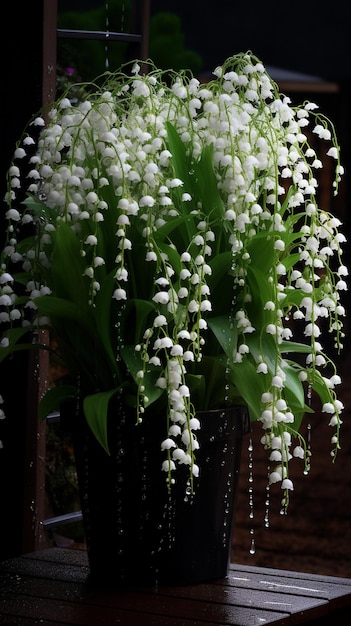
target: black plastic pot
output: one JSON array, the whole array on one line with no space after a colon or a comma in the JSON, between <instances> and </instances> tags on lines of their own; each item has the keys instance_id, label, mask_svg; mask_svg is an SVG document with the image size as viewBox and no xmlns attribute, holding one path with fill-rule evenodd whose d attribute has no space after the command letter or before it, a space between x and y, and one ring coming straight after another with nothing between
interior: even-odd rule
<instances>
[{"instance_id":1,"label":"black plastic pot","mask_svg":"<svg viewBox=\"0 0 351 626\"><path fill-rule=\"evenodd\" d=\"M235 499L243 435L249 431L249 419L245 407L198 413L202 428L198 433L200 448L197 452L197 462L200 467L200 477L195 481L196 492L194 496L187 496L188 467L180 466L174 473L176 481L170 494L167 489L165 472L160 469L165 456L161 451L160 444L166 420L161 416L149 413L142 424L135 426L135 417L123 418L118 413L109 415L109 435L111 456L107 455L95 439L81 415L74 431L73 438L83 517L91 577L95 582L135 585L191 584L226 577L230 556Z\"/></svg>"}]
</instances>

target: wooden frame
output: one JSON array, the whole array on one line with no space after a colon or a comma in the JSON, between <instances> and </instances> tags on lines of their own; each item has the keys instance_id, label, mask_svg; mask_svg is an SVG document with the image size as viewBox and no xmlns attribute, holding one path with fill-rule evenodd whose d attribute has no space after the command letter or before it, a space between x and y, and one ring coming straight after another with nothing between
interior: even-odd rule
<instances>
[{"instance_id":1,"label":"wooden frame","mask_svg":"<svg viewBox=\"0 0 351 626\"><path fill-rule=\"evenodd\" d=\"M27 364L27 390L23 398L23 414L21 418L25 431L23 444L24 454L21 460L23 467L18 469L20 475L18 482L23 488L21 512L21 529L19 533L11 528L10 519L4 527L4 537L13 531L13 550L18 553L26 553L45 548L52 544L45 523L45 489L46 423L38 423L37 411L40 400L48 386L49 376L49 353L44 351L29 353ZM99 38L101 34L94 32L88 34L84 32L57 33L57 0L43 0L40 6L33 10L38 30L42 31L42 51L41 68L33 78L33 85L39 84L41 91L41 104L44 108L56 99L56 72L57 36L63 36ZM124 41L127 36L136 45L141 59L147 58L148 45L150 0L132 0L132 24L137 34L115 33L112 39ZM21 32L21 51L31 46L32 40L30 24L25 22L26 18L23 14L23 22L19 32ZM32 340L49 344L49 334L41 331L39 335ZM22 499L19 489L14 485L17 500ZM31 110L26 113L27 120L35 112ZM17 507L11 512L18 518ZM4 546L4 557L9 552ZM6 491L5 500L11 500ZM32 106L29 98L28 105ZM15 442L10 445L16 446ZM0 559L2 554L0 549Z\"/></svg>"}]
</instances>

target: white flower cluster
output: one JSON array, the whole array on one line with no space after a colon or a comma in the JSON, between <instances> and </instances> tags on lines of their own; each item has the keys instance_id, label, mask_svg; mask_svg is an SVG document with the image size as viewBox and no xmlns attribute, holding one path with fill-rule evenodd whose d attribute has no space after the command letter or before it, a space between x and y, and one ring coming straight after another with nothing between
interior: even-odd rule
<instances>
[{"instance_id":1,"label":"white flower cluster","mask_svg":"<svg viewBox=\"0 0 351 626\"><path fill-rule=\"evenodd\" d=\"M184 73L168 76L153 68L143 75L136 66L132 78L117 73L84 102L72 104L68 98L61 99L50 111L48 124L36 117L34 128L40 127L38 147L30 158L27 191L48 207L45 221L29 209L21 215L14 201L23 184L18 164L33 147L29 136L16 151L16 162L9 171L8 217L9 234L2 261L0 321L8 323L22 316L6 265L18 262L29 273L39 261L40 268L50 268L53 233L61 220L69 225L79 239L81 256L86 262L82 280L89 280L89 305L97 308L105 272L114 275L112 298L122 311L135 297L149 301L150 313L135 344L141 362L135 377L138 388L137 403L140 419L151 400L147 380L150 367L158 370L155 387L167 393L169 428L162 446L168 456L163 467L170 477L176 463L188 464L194 477L199 473L194 454L199 444L195 432L199 426L187 379L188 370L201 361L206 351L209 318L218 304L213 299L213 271L220 254L229 255L228 272L232 283L226 315L234 328L227 364L228 373L238 367L253 359L257 376L265 382L258 416L265 431L264 444L271 449L271 462L277 462L269 481L282 481L283 490L293 487L287 475L292 435L296 434L295 413L284 394L290 377L282 354L284 345L292 340L298 323L308 346L306 361L296 369L299 379L313 384L318 368L329 362L318 340L326 320L340 349L343 335L341 319L345 314L339 295L346 287L347 268L340 262L344 237L339 231L341 221L318 207L318 173L323 164L312 145L313 132L328 145L325 154L335 161L335 194L343 171L333 128L311 102L295 108L287 97L281 96L260 62L248 53L232 58L214 72L216 78L207 85ZM22 254L16 239L16 228L33 219L41 234L37 246ZM341 406L333 391L338 381L334 371L331 378L321 377L330 393L322 410L333 413L332 423L336 428L335 444L337 448ZM36 309L35 298L52 290L44 270L26 285L28 300L25 308ZM143 272L152 273L152 293L143 293ZM307 456L300 439L296 456ZM117 359L122 340L112 347ZM332 260L338 264L336 275L331 268ZM272 361L271 345L277 350Z\"/></svg>"}]
</instances>

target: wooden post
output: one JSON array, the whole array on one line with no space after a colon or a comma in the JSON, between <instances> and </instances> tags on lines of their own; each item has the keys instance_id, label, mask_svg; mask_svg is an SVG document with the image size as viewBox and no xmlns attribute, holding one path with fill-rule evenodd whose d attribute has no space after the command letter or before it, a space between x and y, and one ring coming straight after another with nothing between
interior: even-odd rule
<instances>
[{"instance_id":1,"label":"wooden post","mask_svg":"<svg viewBox=\"0 0 351 626\"><path fill-rule=\"evenodd\" d=\"M25 452L23 514L23 553L32 552L52 545L42 523L46 516L45 511L46 437L46 422L39 423L38 418L38 409L40 400L48 387L49 369L49 353L44 350L31 350L28 361L28 373ZM40 331L33 341L49 345L49 336L47 331Z\"/></svg>"},{"instance_id":2,"label":"wooden post","mask_svg":"<svg viewBox=\"0 0 351 626\"><path fill-rule=\"evenodd\" d=\"M49 353L45 350L33 350L29 356L28 369L26 427L24 481L23 516L23 552L29 552L47 547L52 544L42 524L45 517L45 504L46 500L45 485L46 463L46 422L38 423L38 409L40 401L48 387L49 375ZM56 88L56 35L57 13L57 0L43 0L43 47L42 70L42 106L45 107L55 100ZM48 331L39 331L38 335L33 338L33 342L49 345L50 338Z\"/></svg>"}]
</instances>

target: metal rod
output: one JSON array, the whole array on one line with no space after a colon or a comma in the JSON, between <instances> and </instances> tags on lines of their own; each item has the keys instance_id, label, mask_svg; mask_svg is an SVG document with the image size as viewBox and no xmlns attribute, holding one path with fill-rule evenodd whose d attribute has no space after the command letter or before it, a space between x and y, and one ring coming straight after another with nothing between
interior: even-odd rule
<instances>
[{"instance_id":1,"label":"metal rod","mask_svg":"<svg viewBox=\"0 0 351 626\"><path fill-rule=\"evenodd\" d=\"M61 38L87 39L92 40L102 40L128 42L137 42L141 41L142 37L140 34L135 34L118 32L96 31L81 30L63 29L57 29L57 36Z\"/></svg>"},{"instance_id":2,"label":"metal rod","mask_svg":"<svg viewBox=\"0 0 351 626\"><path fill-rule=\"evenodd\" d=\"M59 526L66 525L82 521L82 511L77 511L62 515L53 517L51 518L45 519L41 522L44 528L47 529L54 528Z\"/></svg>"}]
</instances>

